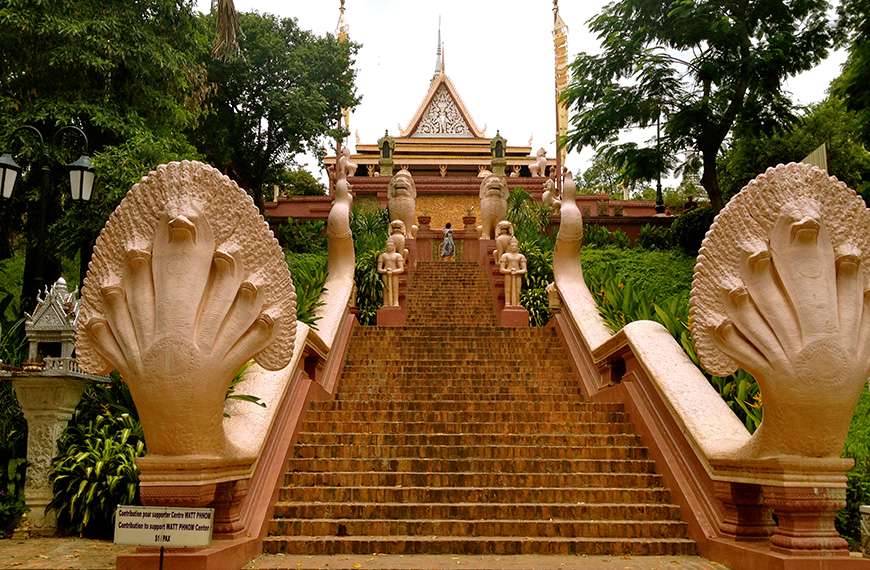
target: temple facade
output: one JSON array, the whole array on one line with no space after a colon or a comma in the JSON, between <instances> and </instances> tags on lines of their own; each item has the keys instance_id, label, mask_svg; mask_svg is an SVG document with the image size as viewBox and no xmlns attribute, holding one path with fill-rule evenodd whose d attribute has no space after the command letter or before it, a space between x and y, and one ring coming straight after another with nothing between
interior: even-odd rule
<instances>
[{"instance_id":1,"label":"temple facade","mask_svg":"<svg viewBox=\"0 0 870 570\"><path fill-rule=\"evenodd\" d=\"M354 152L348 157L356 169L347 176L354 196L354 203L383 208L387 206L387 189L392 176L403 168L412 174L416 188L416 215L430 218L429 227L442 228L448 221L455 227L462 227L463 219L479 215L479 192L482 174L489 171L506 176L509 189L521 188L540 201L547 178L555 175L556 159L547 157L545 148L534 150L530 140L523 146L512 145L497 132L491 137L478 127L445 69L440 40L435 69L428 89L412 118L404 129L394 136L387 130L379 140L363 142L357 137ZM577 202L588 221L624 231L634 239L643 223L657 223L653 202L615 201L606 196L579 196ZM329 196L282 197L276 193L272 202L266 203L266 215L273 221L289 218L310 219L325 219L330 209L332 188ZM324 162L330 171L336 167L337 156L326 156Z\"/></svg>"},{"instance_id":2,"label":"temple facade","mask_svg":"<svg viewBox=\"0 0 870 570\"><path fill-rule=\"evenodd\" d=\"M400 169L407 169L414 178L417 190L417 215L430 215L432 227L441 227L448 222L458 225L462 217L478 210L478 196L481 172L493 169L492 160L496 154L503 159L504 174L514 179L510 187L520 186L529 191L540 195L545 177L532 176L529 167L538 157L533 156L531 146L511 146L497 133L495 137L488 137L471 116L458 91L445 71L443 54L439 52L437 66L426 94L406 128L394 137L388 131L377 141L357 142L351 161L357 165L356 174L349 179L357 202L386 206L388 179ZM330 167L335 166L336 156L328 156L324 162ZM547 174L556 163L547 160Z\"/></svg>"}]
</instances>

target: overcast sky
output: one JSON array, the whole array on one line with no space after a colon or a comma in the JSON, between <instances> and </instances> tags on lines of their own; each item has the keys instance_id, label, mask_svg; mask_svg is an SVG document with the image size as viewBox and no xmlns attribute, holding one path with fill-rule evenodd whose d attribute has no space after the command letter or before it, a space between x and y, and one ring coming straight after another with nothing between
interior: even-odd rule
<instances>
[{"instance_id":1,"label":"overcast sky","mask_svg":"<svg viewBox=\"0 0 870 570\"><path fill-rule=\"evenodd\" d=\"M386 129L394 136L406 127L425 95L435 67L439 15L445 51L445 68L476 123L492 137L498 128L510 144L525 145L531 136L534 149L544 145L551 157L555 154L555 121L551 0L346 0L346 18L351 39L361 45L356 64L358 92L363 99L351 116L351 147L357 130L363 143L374 143ZM234 0L238 10L262 12L297 18L302 26L317 33L336 32L339 0ZM787 87L796 102L804 105L822 100L830 81L838 75L846 53L835 52L817 68L788 80ZM604 6L608 0L561 1L560 12L569 29L569 53L598 50L598 44L584 23ZM586 149L581 155L569 153L568 166L572 171L587 167L593 151ZM198 0L200 9L207 12L211 0ZM645 139L644 133L635 133L632 139ZM313 174L323 177L312 164Z\"/></svg>"}]
</instances>

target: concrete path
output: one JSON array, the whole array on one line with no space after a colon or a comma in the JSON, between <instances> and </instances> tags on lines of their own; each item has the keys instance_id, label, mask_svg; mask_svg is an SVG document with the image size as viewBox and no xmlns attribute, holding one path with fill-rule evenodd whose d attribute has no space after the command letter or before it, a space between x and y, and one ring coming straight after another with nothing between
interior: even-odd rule
<instances>
[{"instance_id":1,"label":"concrete path","mask_svg":"<svg viewBox=\"0 0 870 570\"><path fill-rule=\"evenodd\" d=\"M339 570L429 570L452 569L475 570L643 570L726 570L725 566L716 564L699 557L681 556L629 556L617 557L520 555L506 556L412 555L349 555L327 556L273 555L262 555L246 567L250 569Z\"/></svg>"}]
</instances>

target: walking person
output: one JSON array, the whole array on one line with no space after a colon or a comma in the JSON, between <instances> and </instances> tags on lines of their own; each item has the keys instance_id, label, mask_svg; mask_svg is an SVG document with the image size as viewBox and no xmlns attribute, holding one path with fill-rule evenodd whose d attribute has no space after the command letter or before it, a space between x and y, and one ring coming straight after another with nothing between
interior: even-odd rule
<instances>
[{"instance_id":1,"label":"walking person","mask_svg":"<svg viewBox=\"0 0 870 570\"><path fill-rule=\"evenodd\" d=\"M455 246L453 238L453 231L450 222L447 222L443 231L443 238L441 246L441 258L445 261L452 261L455 253Z\"/></svg>"}]
</instances>

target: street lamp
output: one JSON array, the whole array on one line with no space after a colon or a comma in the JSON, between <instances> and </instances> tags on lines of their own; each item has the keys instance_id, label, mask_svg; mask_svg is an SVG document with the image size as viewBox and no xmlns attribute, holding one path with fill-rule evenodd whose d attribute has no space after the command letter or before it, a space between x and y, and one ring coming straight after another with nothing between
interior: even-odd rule
<instances>
[{"instance_id":1,"label":"street lamp","mask_svg":"<svg viewBox=\"0 0 870 570\"><path fill-rule=\"evenodd\" d=\"M27 205L28 212L26 232L27 236L25 253L24 276L21 294L21 309L29 309L34 305L37 292L42 291L48 277L53 281L54 277L46 275L47 252L46 241L46 230L50 205L52 160L49 153L49 148L40 130L30 125L24 125L13 131L12 138L21 133L28 132L38 140L37 157L34 162L39 164L40 176L38 199L36 203ZM94 183L95 171L88 154L82 154L78 160L66 166L69 172L70 191L73 201L88 201L91 197ZM0 193L3 199L10 199L21 170L10 153L0 155ZM56 131L53 138L53 147L60 146L62 134L69 133L80 136L84 144L84 152L87 153L88 139L83 130L75 126L64 126Z\"/></svg>"},{"instance_id":2,"label":"street lamp","mask_svg":"<svg viewBox=\"0 0 870 570\"><path fill-rule=\"evenodd\" d=\"M0 156L0 194L4 198L10 198L18 175L20 171L20 166L14 160L11 154L7 153Z\"/></svg>"},{"instance_id":3,"label":"street lamp","mask_svg":"<svg viewBox=\"0 0 870 570\"><path fill-rule=\"evenodd\" d=\"M88 154L83 154L74 162L68 165L70 176L70 187L72 199L89 201L92 194L95 175L95 170ZM3 198L7 199L11 197L18 175L21 169L10 153L5 153L0 158L0 192ZM48 158L43 137L40 131L33 126L25 125L13 131L13 135L22 130L26 130L35 134L39 140L44 161ZM59 129L54 136L55 144L64 132L71 131L78 134L83 138L86 152L88 145L88 138L80 128L73 126L66 126Z\"/></svg>"}]
</instances>

